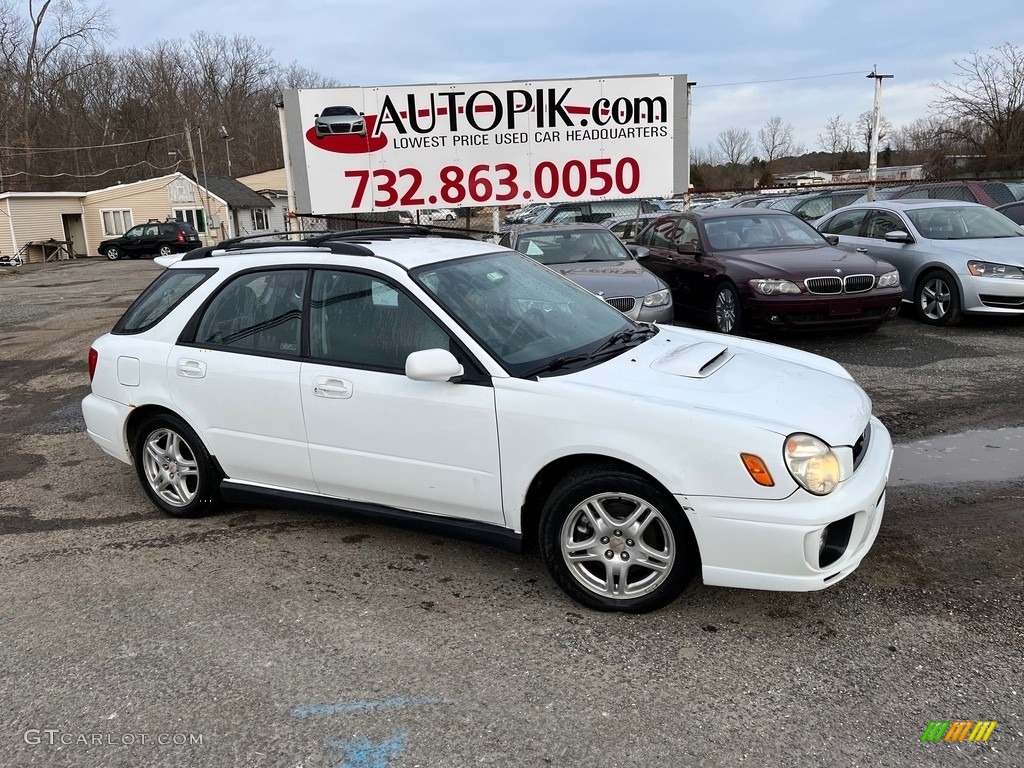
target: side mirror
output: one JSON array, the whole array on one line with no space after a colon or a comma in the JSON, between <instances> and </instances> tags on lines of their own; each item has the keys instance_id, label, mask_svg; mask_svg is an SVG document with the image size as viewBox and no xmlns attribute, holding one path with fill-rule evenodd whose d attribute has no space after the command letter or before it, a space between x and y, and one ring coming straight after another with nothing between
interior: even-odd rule
<instances>
[{"instance_id":1,"label":"side mirror","mask_svg":"<svg viewBox=\"0 0 1024 768\"><path fill-rule=\"evenodd\" d=\"M407 377L416 381L445 382L464 374L464 368L450 351L438 348L413 352L407 357L405 371Z\"/></svg>"},{"instance_id":2,"label":"side mirror","mask_svg":"<svg viewBox=\"0 0 1024 768\"><path fill-rule=\"evenodd\" d=\"M825 239L830 245L835 246L839 246L840 239L838 235L834 234L827 234L823 235Z\"/></svg>"},{"instance_id":3,"label":"side mirror","mask_svg":"<svg viewBox=\"0 0 1024 768\"><path fill-rule=\"evenodd\" d=\"M886 242L901 243L913 243L914 241L907 231L900 230L894 230L885 234L884 238Z\"/></svg>"},{"instance_id":4,"label":"side mirror","mask_svg":"<svg viewBox=\"0 0 1024 768\"><path fill-rule=\"evenodd\" d=\"M682 255L691 255L695 256L701 254L700 246L689 242L685 243L682 243L677 246L677 252Z\"/></svg>"},{"instance_id":5,"label":"side mirror","mask_svg":"<svg viewBox=\"0 0 1024 768\"><path fill-rule=\"evenodd\" d=\"M318 118L320 116L319 113L316 113L314 116L314 118Z\"/></svg>"},{"instance_id":6,"label":"side mirror","mask_svg":"<svg viewBox=\"0 0 1024 768\"><path fill-rule=\"evenodd\" d=\"M626 244L627 248L637 260L648 258L650 254L650 248L636 244Z\"/></svg>"}]
</instances>

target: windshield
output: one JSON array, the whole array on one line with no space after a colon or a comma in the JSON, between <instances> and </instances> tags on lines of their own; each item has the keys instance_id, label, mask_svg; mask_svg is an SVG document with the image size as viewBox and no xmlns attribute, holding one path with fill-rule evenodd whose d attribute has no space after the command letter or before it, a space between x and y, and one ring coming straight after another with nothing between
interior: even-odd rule
<instances>
[{"instance_id":1,"label":"windshield","mask_svg":"<svg viewBox=\"0 0 1024 768\"><path fill-rule=\"evenodd\" d=\"M356 116L358 114L354 108L349 106L339 106L335 107L331 107L325 108L321 114L322 117L337 116Z\"/></svg>"},{"instance_id":2,"label":"windshield","mask_svg":"<svg viewBox=\"0 0 1024 768\"><path fill-rule=\"evenodd\" d=\"M826 244L820 233L800 218L790 215L762 216L753 213L747 216L731 216L704 220L704 224L708 238L713 247L728 249L753 249L778 247L821 246Z\"/></svg>"},{"instance_id":3,"label":"windshield","mask_svg":"<svg viewBox=\"0 0 1024 768\"><path fill-rule=\"evenodd\" d=\"M560 230L553 232L536 232L522 234L517 240L516 249L542 264L549 265L588 262L625 261L631 259L631 255L622 243L610 230Z\"/></svg>"},{"instance_id":4,"label":"windshield","mask_svg":"<svg viewBox=\"0 0 1024 768\"><path fill-rule=\"evenodd\" d=\"M1024 233L1016 224L1001 214L987 207L986 206L951 206L916 208L908 210L905 213L923 238L938 240L959 240L1022 237Z\"/></svg>"},{"instance_id":5,"label":"windshield","mask_svg":"<svg viewBox=\"0 0 1024 768\"><path fill-rule=\"evenodd\" d=\"M613 336L624 332L639 331L640 327L609 305L570 281L520 254L506 251L428 266L415 271L413 277L429 293L514 376L527 376L542 372L545 366L566 357L589 353L602 346ZM574 364L585 365L591 360L573 360ZM562 371L563 364L554 367Z\"/></svg>"}]
</instances>

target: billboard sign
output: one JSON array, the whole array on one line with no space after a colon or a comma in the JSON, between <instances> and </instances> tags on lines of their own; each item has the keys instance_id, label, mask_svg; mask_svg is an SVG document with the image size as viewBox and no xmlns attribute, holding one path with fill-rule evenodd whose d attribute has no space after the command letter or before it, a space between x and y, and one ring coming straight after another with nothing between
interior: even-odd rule
<instances>
[{"instance_id":1,"label":"billboard sign","mask_svg":"<svg viewBox=\"0 0 1024 768\"><path fill-rule=\"evenodd\" d=\"M322 214L465 206L513 205L531 202L665 196L686 189L688 158L686 119L686 75L654 76L649 75L566 80L289 90L284 93L285 128L297 205L301 213Z\"/></svg>"}]
</instances>

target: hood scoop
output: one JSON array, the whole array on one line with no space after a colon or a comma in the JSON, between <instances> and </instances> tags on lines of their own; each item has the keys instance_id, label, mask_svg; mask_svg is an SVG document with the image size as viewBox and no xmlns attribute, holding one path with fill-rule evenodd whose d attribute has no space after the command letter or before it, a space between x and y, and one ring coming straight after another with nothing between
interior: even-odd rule
<instances>
[{"instance_id":1,"label":"hood scoop","mask_svg":"<svg viewBox=\"0 0 1024 768\"><path fill-rule=\"evenodd\" d=\"M733 357L733 353L728 346L713 342L700 342L678 348L671 351L654 361L650 366L655 370L670 374L692 378L706 378L722 367Z\"/></svg>"}]
</instances>

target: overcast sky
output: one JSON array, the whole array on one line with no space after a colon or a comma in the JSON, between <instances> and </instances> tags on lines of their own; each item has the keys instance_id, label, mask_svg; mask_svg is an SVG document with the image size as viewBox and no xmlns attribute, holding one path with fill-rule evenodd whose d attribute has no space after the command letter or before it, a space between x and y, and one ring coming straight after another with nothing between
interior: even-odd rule
<instances>
[{"instance_id":1,"label":"overcast sky","mask_svg":"<svg viewBox=\"0 0 1024 768\"><path fill-rule=\"evenodd\" d=\"M736 0L544 0L360 0L190 0L106 0L116 27L115 47L143 47L159 39L184 40L196 31L253 37L282 64L296 62L348 85L369 86L421 83L458 83L639 74L684 74L695 82L690 143L705 148L726 128L748 129L754 137L767 120L776 115L794 126L797 142L812 152L829 116L838 114L851 121L872 108L875 82L865 77L874 68L895 78L883 82L882 112L896 128L926 115L935 96L934 83L955 78L955 62L975 51L987 52L1004 42L1024 42L1024 12L1019 0Z\"/></svg>"}]
</instances>

